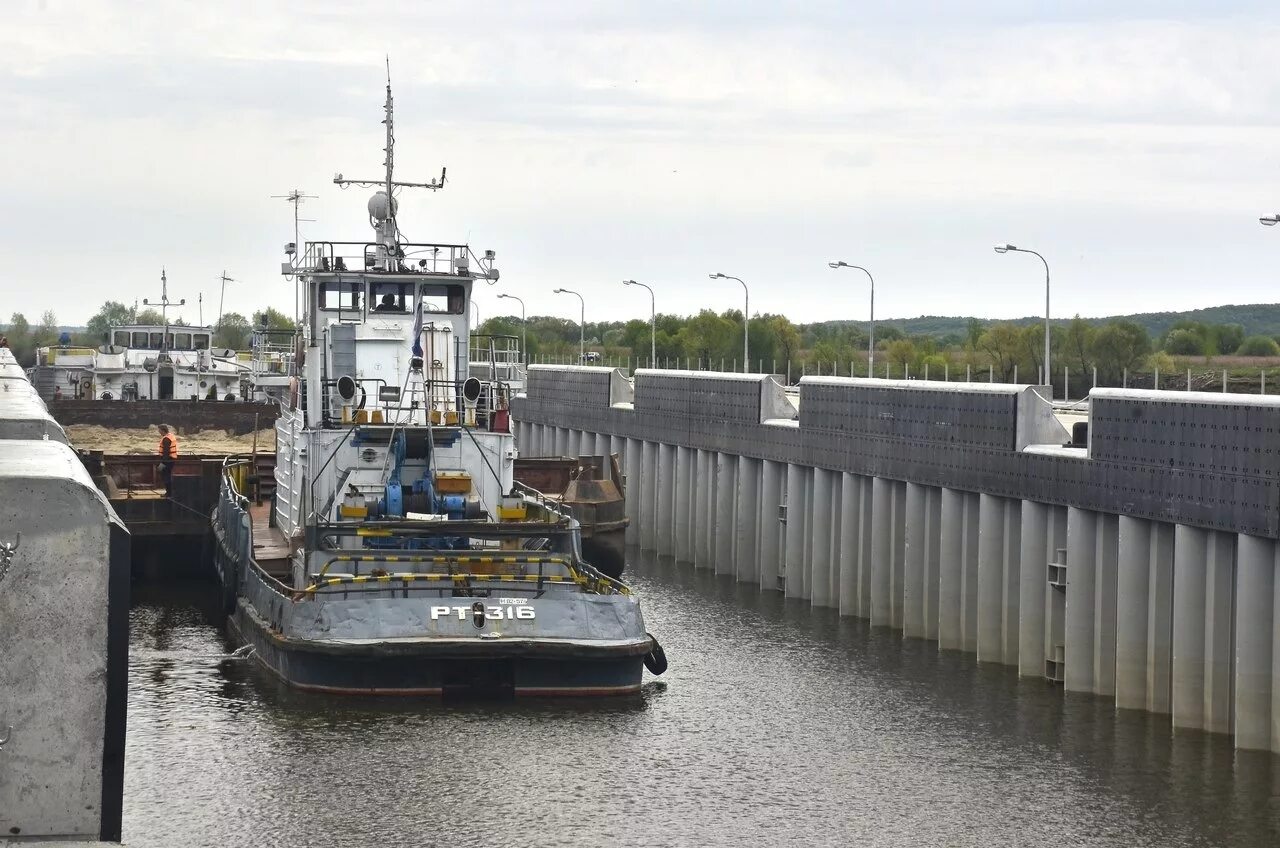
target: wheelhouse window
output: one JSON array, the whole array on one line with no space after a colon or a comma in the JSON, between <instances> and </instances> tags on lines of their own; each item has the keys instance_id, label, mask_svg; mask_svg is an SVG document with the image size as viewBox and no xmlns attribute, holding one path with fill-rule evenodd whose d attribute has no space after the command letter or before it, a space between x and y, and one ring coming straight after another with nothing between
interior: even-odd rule
<instances>
[{"instance_id":1,"label":"wheelhouse window","mask_svg":"<svg viewBox=\"0 0 1280 848\"><path fill-rule=\"evenodd\" d=\"M327 310L357 311L362 308L364 285L363 281L327 281L319 285L319 308Z\"/></svg>"},{"instance_id":2,"label":"wheelhouse window","mask_svg":"<svg viewBox=\"0 0 1280 848\"><path fill-rule=\"evenodd\" d=\"M151 332L149 335L149 348L159 350L163 347L164 332Z\"/></svg>"},{"instance_id":3,"label":"wheelhouse window","mask_svg":"<svg viewBox=\"0 0 1280 848\"><path fill-rule=\"evenodd\" d=\"M411 311L413 291L412 283L391 282L372 282L370 286L370 297L371 311L379 313L407 313Z\"/></svg>"},{"instance_id":4,"label":"wheelhouse window","mask_svg":"<svg viewBox=\"0 0 1280 848\"><path fill-rule=\"evenodd\" d=\"M130 333L127 331L115 331L113 335L113 345L121 347L130 347Z\"/></svg>"},{"instance_id":5,"label":"wheelhouse window","mask_svg":"<svg viewBox=\"0 0 1280 848\"><path fill-rule=\"evenodd\" d=\"M462 314L465 307L465 293L462 286L455 285L423 284L420 289L423 312L432 313Z\"/></svg>"},{"instance_id":6,"label":"wheelhouse window","mask_svg":"<svg viewBox=\"0 0 1280 848\"><path fill-rule=\"evenodd\" d=\"M195 350L208 350L210 343L210 336L207 334L193 334L193 345Z\"/></svg>"},{"instance_id":7,"label":"wheelhouse window","mask_svg":"<svg viewBox=\"0 0 1280 848\"><path fill-rule=\"evenodd\" d=\"M172 334L172 340L171 345L172 349L185 351L192 349L192 333L180 332Z\"/></svg>"},{"instance_id":8,"label":"wheelhouse window","mask_svg":"<svg viewBox=\"0 0 1280 848\"><path fill-rule=\"evenodd\" d=\"M132 332L130 347L137 349L146 349L148 346L148 334L145 332Z\"/></svg>"}]
</instances>

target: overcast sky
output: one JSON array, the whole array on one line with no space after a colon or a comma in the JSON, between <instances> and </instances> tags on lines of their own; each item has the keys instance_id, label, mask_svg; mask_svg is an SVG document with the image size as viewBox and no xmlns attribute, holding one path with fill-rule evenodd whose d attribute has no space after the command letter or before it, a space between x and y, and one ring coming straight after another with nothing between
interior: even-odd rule
<instances>
[{"instance_id":1,"label":"overcast sky","mask_svg":"<svg viewBox=\"0 0 1280 848\"><path fill-rule=\"evenodd\" d=\"M105 299L157 298L162 264L189 321L201 291L206 322L216 316L220 273L230 273L225 308L245 312L268 304L292 311L293 286L277 273L292 232L291 208L276 196L296 187L319 196L304 206L304 238L362 241L369 238L364 189L338 190L332 174L381 175L383 55L390 53L396 106L398 178L426 181L447 165L450 185L442 192L402 195L399 220L411 241L461 242L497 251L502 281L476 295L483 318L510 309L498 291L525 297L530 313L577 317L577 299L550 293L558 285L584 292L589 320L648 316L647 295L619 284L626 277L653 284L661 312L742 306L739 285L706 277L718 270L749 282L752 312L783 312L796 321L867 317L866 281L852 272L827 269L832 258L867 265L877 277L877 315L972 314L994 318L1041 313L1043 271L1034 256L994 254L992 244L1010 242L1044 252L1054 271L1054 315L1095 315L1280 300L1280 229L1263 229L1256 218L1280 211L1279 13L1274 2L1092 2L875 2L429 2L374 6L343 1L147 4L9 0L0 32L0 269L1 313L55 311L62 324L83 323Z\"/></svg>"}]
</instances>

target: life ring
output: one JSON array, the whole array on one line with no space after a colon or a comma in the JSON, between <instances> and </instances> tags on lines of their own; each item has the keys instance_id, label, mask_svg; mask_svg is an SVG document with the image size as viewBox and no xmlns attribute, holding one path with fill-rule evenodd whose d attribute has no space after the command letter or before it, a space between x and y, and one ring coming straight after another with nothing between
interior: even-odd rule
<instances>
[{"instance_id":1,"label":"life ring","mask_svg":"<svg viewBox=\"0 0 1280 848\"><path fill-rule=\"evenodd\" d=\"M668 669L668 663L663 649L656 639L652 634L646 634L652 643L652 648L643 658L644 665L655 676L663 674Z\"/></svg>"}]
</instances>

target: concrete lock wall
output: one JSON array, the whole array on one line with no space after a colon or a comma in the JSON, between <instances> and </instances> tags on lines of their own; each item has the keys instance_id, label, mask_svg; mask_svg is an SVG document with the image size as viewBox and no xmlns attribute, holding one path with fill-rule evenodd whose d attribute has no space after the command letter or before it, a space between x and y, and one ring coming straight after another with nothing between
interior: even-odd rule
<instances>
[{"instance_id":1,"label":"concrete lock wall","mask_svg":"<svg viewBox=\"0 0 1280 848\"><path fill-rule=\"evenodd\" d=\"M128 533L75 454L52 430L27 439L21 431L0 427L0 839L121 839L127 670L130 543ZM32 423L42 420L15 391L0 392L0 420L16 421L29 411Z\"/></svg>"},{"instance_id":2,"label":"concrete lock wall","mask_svg":"<svg viewBox=\"0 0 1280 848\"><path fill-rule=\"evenodd\" d=\"M572 444L606 444L622 456L633 542L660 553L889 628L1062 684L1066 690L1112 698L1117 707L1169 715L1173 727L1234 734L1237 747L1280 751L1280 489L1280 466L1268 446L1280 426L1280 401L1196 393L1099 390L1088 448L1063 447L1068 437L1033 387L805 377L798 402L770 375L637 371L633 399L617 402L618 393L538 395L583 369L535 365L528 393L512 405L518 445L523 454L561 452Z\"/></svg>"}]
</instances>

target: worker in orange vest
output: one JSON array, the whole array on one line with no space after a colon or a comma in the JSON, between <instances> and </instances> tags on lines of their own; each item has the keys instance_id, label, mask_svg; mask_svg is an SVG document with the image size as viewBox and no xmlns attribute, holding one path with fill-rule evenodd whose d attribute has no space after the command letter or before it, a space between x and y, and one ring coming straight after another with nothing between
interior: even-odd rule
<instances>
[{"instance_id":1,"label":"worker in orange vest","mask_svg":"<svg viewBox=\"0 0 1280 848\"><path fill-rule=\"evenodd\" d=\"M160 468L165 484L165 498L171 497L173 470L178 453L178 440L176 434L172 433L169 425L161 424L157 426L160 437L158 452L160 459Z\"/></svg>"}]
</instances>

